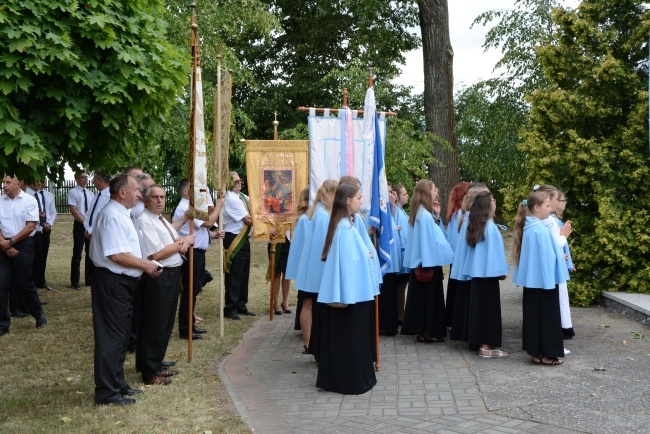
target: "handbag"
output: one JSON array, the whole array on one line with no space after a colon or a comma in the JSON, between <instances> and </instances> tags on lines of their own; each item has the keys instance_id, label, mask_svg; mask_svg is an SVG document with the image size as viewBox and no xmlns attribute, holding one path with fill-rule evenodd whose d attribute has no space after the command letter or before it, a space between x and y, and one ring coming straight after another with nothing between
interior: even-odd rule
<instances>
[{"instance_id":1,"label":"handbag","mask_svg":"<svg viewBox=\"0 0 650 434\"><path fill-rule=\"evenodd\" d=\"M434 267L422 267L422 265L419 265L415 270L415 277L418 282L425 283L432 281L434 276Z\"/></svg>"}]
</instances>

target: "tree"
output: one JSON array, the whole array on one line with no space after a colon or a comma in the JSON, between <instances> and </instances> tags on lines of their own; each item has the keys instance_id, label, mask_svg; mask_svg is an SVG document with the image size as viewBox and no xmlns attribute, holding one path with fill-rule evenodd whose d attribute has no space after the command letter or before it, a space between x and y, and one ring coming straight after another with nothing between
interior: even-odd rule
<instances>
[{"instance_id":1,"label":"tree","mask_svg":"<svg viewBox=\"0 0 650 434\"><path fill-rule=\"evenodd\" d=\"M63 177L64 162L70 162L75 167L101 167L109 171L126 166L147 146L151 126L163 120L190 65L165 39L164 5L162 1L135 0L128 2L109 0L89 0L80 3L61 0L34 0L30 2L9 1L0 5L0 125L0 146L4 151L0 156L0 171L15 172L24 179L39 177L48 172L52 178Z\"/></svg>"},{"instance_id":2,"label":"tree","mask_svg":"<svg viewBox=\"0 0 650 434\"><path fill-rule=\"evenodd\" d=\"M448 11L447 0L418 0L420 25L422 37L424 68L424 108L427 130L430 134L432 146L432 153L436 162L428 165L429 174L439 189L440 199L444 215L448 195L452 188L460 179L455 129L453 94L453 51L450 40Z\"/></svg>"},{"instance_id":3,"label":"tree","mask_svg":"<svg viewBox=\"0 0 650 434\"><path fill-rule=\"evenodd\" d=\"M569 286L574 304L587 305L604 289L650 293L650 266L647 258L650 248L650 213L650 160L648 156L648 70L647 61L650 14L646 2L639 0L591 0L584 1L576 11L557 9L552 13L558 28L555 41L538 49L538 59L549 86L534 91L529 100L532 105L521 148L529 157L529 185L535 182L546 182L563 188L571 200L567 210L574 223L572 250L577 269Z\"/></svg>"},{"instance_id":4,"label":"tree","mask_svg":"<svg viewBox=\"0 0 650 434\"><path fill-rule=\"evenodd\" d=\"M477 83L460 91L455 97L456 123L461 180L485 182L495 196L500 206L505 202L502 190L522 185L526 179L526 155L516 147L521 140L520 129L525 124L526 104L510 86L498 78Z\"/></svg>"}]
</instances>

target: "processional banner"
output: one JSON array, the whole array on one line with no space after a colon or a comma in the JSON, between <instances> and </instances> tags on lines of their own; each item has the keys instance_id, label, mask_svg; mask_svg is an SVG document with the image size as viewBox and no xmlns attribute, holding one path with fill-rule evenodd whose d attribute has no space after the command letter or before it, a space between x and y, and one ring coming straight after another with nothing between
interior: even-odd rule
<instances>
[{"instance_id":1,"label":"processional banner","mask_svg":"<svg viewBox=\"0 0 650 434\"><path fill-rule=\"evenodd\" d=\"M310 169L309 176L310 200L314 198L318 189L326 179L338 180L345 175L353 176L361 180L361 188L364 199L362 211L369 211L372 186L375 141L374 134L370 137L364 134L364 120L358 116L358 111L347 108L338 111L338 116L330 116L330 110L325 109L322 115L318 115L315 108L310 108L308 117L309 137L309 161ZM385 140L386 124L385 113L379 113L378 124L382 145L385 150Z\"/></svg>"},{"instance_id":2,"label":"processional banner","mask_svg":"<svg viewBox=\"0 0 650 434\"><path fill-rule=\"evenodd\" d=\"M247 180L253 223L254 237L269 239L269 231L272 226L281 234L291 229L298 217L297 212L297 207L301 190L307 187L309 178L309 162L308 158L309 142L305 140L251 140L246 142L246 156Z\"/></svg>"}]
</instances>

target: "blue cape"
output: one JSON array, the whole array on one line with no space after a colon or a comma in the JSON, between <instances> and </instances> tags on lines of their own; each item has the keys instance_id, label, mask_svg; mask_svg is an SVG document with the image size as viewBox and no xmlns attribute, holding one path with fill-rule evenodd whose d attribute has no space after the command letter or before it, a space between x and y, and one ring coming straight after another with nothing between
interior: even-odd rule
<instances>
[{"instance_id":1,"label":"blue cape","mask_svg":"<svg viewBox=\"0 0 650 434\"><path fill-rule=\"evenodd\" d=\"M574 269L574 265L572 261L572 257L570 252L569 243L567 242L568 243L564 245L563 249L563 253L567 255L568 257L567 262L567 266L568 270L572 270ZM564 226L564 222L558 218L555 214L551 215L554 217L557 222L559 227L561 228Z\"/></svg>"},{"instance_id":2,"label":"blue cape","mask_svg":"<svg viewBox=\"0 0 650 434\"><path fill-rule=\"evenodd\" d=\"M458 233L456 243L454 250L453 264L451 269L450 278L462 281L467 281L471 280L471 276L464 274L465 264L469 250L466 240L466 236L469 219L469 212L466 212L459 232Z\"/></svg>"},{"instance_id":3,"label":"blue cape","mask_svg":"<svg viewBox=\"0 0 650 434\"><path fill-rule=\"evenodd\" d=\"M414 226L410 226L404 256L404 266L412 269L417 268L420 264L424 267L443 266L451 263L454 255L452 249L447 241L443 232L435 222L431 213L421 206L417 213Z\"/></svg>"},{"instance_id":4,"label":"blue cape","mask_svg":"<svg viewBox=\"0 0 650 434\"><path fill-rule=\"evenodd\" d=\"M287 262L284 279L295 280L299 269L300 261L308 234L310 222L306 214L302 214L295 225Z\"/></svg>"},{"instance_id":5,"label":"blue cape","mask_svg":"<svg viewBox=\"0 0 650 434\"><path fill-rule=\"evenodd\" d=\"M374 243L372 242L368 233L368 229L370 226L366 225L364 220L360 213L355 214L354 223L357 229L363 242L366 246L369 251L377 252L374 247ZM383 281L381 267L379 260L378 255L374 254L373 257L373 272L374 278L380 285Z\"/></svg>"},{"instance_id":6,"label":"blue cape","mask_svg":"<svg viewBox=\"0 0 650 434\"><path fill-rule=\"evenodd\" d=\"M398 213L396 209L395 216L390 215L390 219L392 227L393 241L390 245L391 266L386 269L386 273L398 273L402 268L403 255L400 248L398 239L399 235L397 229L397 219Z\"/></svg>"},{"instance_id":7,"label":"blue cape","mask_svg":"<svg viewBox=\"0 0 650 434\"><path fill-rule=\"evenodd\" d=\"M475 247L469 247L462 273L473 278L483 278L507 276L509 272L509 266L506 258L505 253L502 235L491 218L487 223L484 232L484 239L480 240Z\"/></svg>"},{"instance_id":8,"label":"blue cape","mask_svg":"<svg viewBox=\"0 0 650 434\"><path fill-rule=\"evenodd\" d=\"M463 212L459 209L456 213L454 213L448 223L446 231L446 235L450 245L455 252L456 245L457 241L459 232L458 227L458 223L459 219Z\"/></svg>"},{"instance_id":9,"label":"blue cape","mask_svg":"<svg viewBox=\"0 0 650 434\"><path fill-rule=\"evenodd\" d=\"M321 259L329 222L330 216L322 204L319 203L310 221L310 229L308 233L308 242L304 245L302 257L300 261L298 273L295 283L296 288L303 291L313 293L317 293L319 289L324 265L324 263Z\"/></svg>"},{"instance_id":10,"label":"blue cape","mask_svg":"<svg viewBox=\"0 0 650 434\"><path fill-rule=\"evenodd\" d=\"M562 252L556 243L550 230L537 217L527 216L525 222L519 263L515 265L513 280L514 284L530 288L554 289L556 285L568 281L568 271Z\"/></svg>"},{"instance_id":11,"label":"blue cape","mask_svg":"<svg viewBox=\"0 0 650 434\"><path fill-rule=\"evenodd\" d=\"M373 248L369 249L359 233L348 219L342 219L338 224L327 259L324 263L324 270L317 301L323 303L341 303L352 304L372 300L379 292L379 284L374 278L373 263L377 256Z\"/></svg>"},{"instance_id":12,"label":"blue cape","mask_svg":"<svg viewBox=\"0 0 650 434\"><path fill-rule=\"evenodd\" d=\"M403 258L409 231L409 217L407 213L400 207L396 207L396 214L395 218L397 226L400 226L401 230L397 232L397 236L394 238L397 240L399 252L399 264L400 268L398 273L403 274L409 273L410 271L404 264Z\"/></svg>"}]
</instances>

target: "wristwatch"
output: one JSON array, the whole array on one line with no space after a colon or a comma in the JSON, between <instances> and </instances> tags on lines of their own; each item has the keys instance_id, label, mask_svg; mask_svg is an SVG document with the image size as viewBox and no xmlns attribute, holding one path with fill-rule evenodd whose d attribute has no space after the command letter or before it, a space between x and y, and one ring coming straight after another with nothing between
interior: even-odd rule
<instances>
[{"instance_id":1,"label":"wristwatch","mask_svg":"<svg viewBox=\"0 0 650 434\"><path fill-rule=\"evenodd\" d=\"M11 247L15 246L16 242L12 239L14 238L10 238L9 240L10 246L13 246Z\"/></svg>"}]
</instances>

